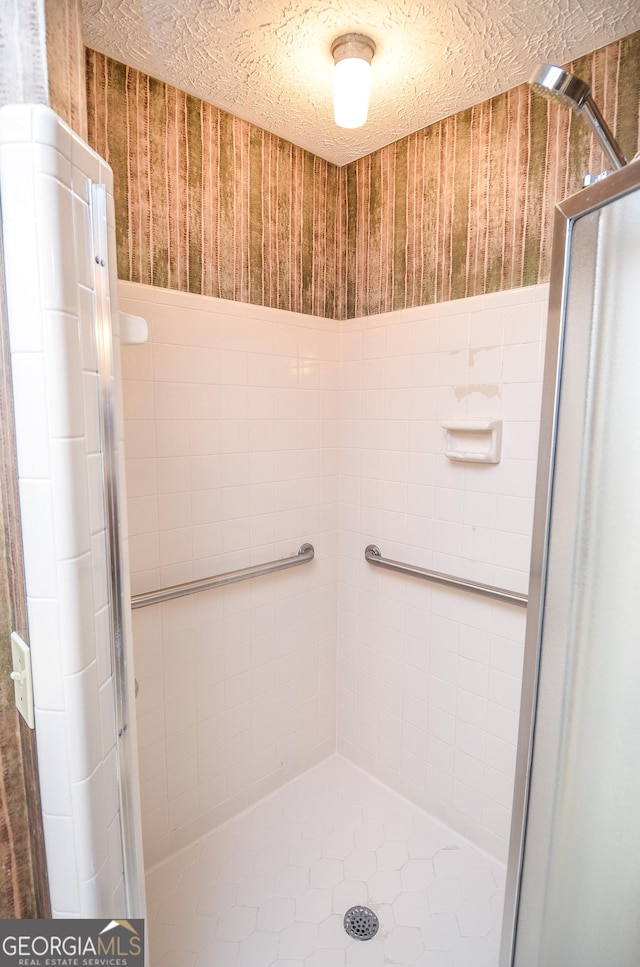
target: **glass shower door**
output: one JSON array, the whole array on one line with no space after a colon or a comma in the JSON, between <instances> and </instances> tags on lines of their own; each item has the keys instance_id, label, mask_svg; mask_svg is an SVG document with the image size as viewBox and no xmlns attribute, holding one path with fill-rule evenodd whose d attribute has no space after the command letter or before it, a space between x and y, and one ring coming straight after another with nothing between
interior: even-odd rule
<instances>
[{"instance_id":1,"label":"glass shower door","mask_svg":"<svg viewBox=\"0 0 640 967\"><path fill-rule=\"evenodd\" d=\"M547 360L530 595L517 784L501 963L505 967L637 967L640 959L640 165L636 162L557 207Z\"/></svg>"}]
</instances>

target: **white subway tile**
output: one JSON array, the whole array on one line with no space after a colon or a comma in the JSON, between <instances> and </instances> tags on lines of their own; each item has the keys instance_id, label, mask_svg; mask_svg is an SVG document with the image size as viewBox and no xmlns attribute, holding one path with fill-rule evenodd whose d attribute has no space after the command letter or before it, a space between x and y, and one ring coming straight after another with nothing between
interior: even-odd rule
<instances>
[{"instance_id":1,"label":"white subway tile","mask_svg":"<svg viewBox=\"0 0 640 967\"><path fill-rule=\"evenodd\" d=\"M155 419L153 383L150 378L146 380L138 379L128 379L123 382L123 395L125 419L129 420L136 419Z\"/></svg>"},{"instance_id":2,"label":"white subway tile","mask_svg":"<svg viewBox=\"0 0 640 967\"><path fill-rule=\"evenodd\" d=\"M91 257L92 251L90 213L88 204L76 195L72 198L76 265L76 284L90 288L94 287L94 267Z\"/></svg>"},{"instance_id":3,"label":"white subway tile","mask_svg":"<svg viewBox=\"0 0 640 967\"><path fill-rule=\"evenodd\" d=\"M527 498L533 498L535 490L535 461L523 460L514 460L504 459L498 469L498 482L497 490L499 495Z\"/></svg>"},{"instance_id":4,"label":"white subway tile","mask_svg":"<svg viewBox=\"0 0 640 967\"><path fill-rule=\"evenodd\" d=\"M454 715L434 705L429 705L427 712L427 725L429 734L439 739L449 745L454 745L457 723Z\"/></svg>"},{"instance_id":5,"label":"white subway tile","mask_svg":"<svg viewBox=\"0 0 640 967\"><path fill-rule=\"evenodd\" d=\"M6 143L6 128L2 133L2 146L0 150L0 174L6 199L3 203L3 221L19 224L20 220L27 222L32 233L37 211L34 195L34 187L36 167L34 156L34 146L30 143ZM30 142L30 136L25 141Z\"/></svg>"},{"instance_id":6,"label":"white subway tile","mask_svg":"<svg viewBox=\"0 0 640 967\"><path fill-rule=\"evenodd\" d=\"M510 777L514 775L516 755L516 750L515 745L498 738L488 733L486 743L486 765Z\"/></svg>"},{"instance_id":7,"label":"white subway tile","mask_svg":"<svg viewBox=\"0 0 640 967\"><path fill-rule=\"evenodd\" d=\"M459 689L456 696L456 713L459 719L464 722L482 729L486 729L487 713L487 700L483 697L471 692Z\"/></svg>"},{"instance_id":8,"label":"white subway tile","mask_svg":"<svg viewBox=\"0 0 640 967\"><path fill-rule=\"evenodd\" d=\"M47 413L50 436L59 438L83 436L85 431L85 419L93 412L85 413L84 407L82 363L78 316L50 311L44 314L45 370L45 380L47 399ZM94 408L97 412L97 388Z\"/></svg>"},{"instance_id":9,"label":"white subway tile","mask_svg":"<svg viewBox=\"0 0 640 967\"><path fill-rule=\"evenodd\" d=\"M59 916L79 916L81 903L77 869L77 851L75 839L74 822L71 817L50 815L43 813L43 823L46 847L49 884L52 898Z\"/></svg>"},{"instance_id":10,"label":"white subway tile","mask_svg":"<svg viewBox=\"0 0 640 967\"><path fill-rule=\"evenodd\" d=\"M155 380L161 382L180 382L186 385L190 382L192 358L188 346L182 345L167 345L154 340L152 344L152 355L153 375Z\"/></svg>"},{"instance_id":11,"label":"white subway tile","mask_svg":"<svg viewBox=\"0 0 640 967\"><path fill-rule=\"evenodd\" d=\"M487 730L489 734L513 747L516 745L518 732L518 714L514 711L508 710L489 701L487 711Z\"/></svg>"},{"instance_id":12,"label":"white subway tile","mask_svg":"<svg viewBox=\"0 0 640 967\"><path fill-rule=\"evenodd\" d=\"M49 432L47 416L47 406L45 364L44 356L39 353L14 353L12 357L13 401L16 426L16 440L19 474L21 478L47 478L50 473L49 448Z\"/></svg>"},{"instance_id":13,"label":"white subway tile","mask_svg":"<svg viewBox=\"0 0 640 967\"><path fill-rule=\"evenodd\" d=\"M544 337L546 305L534 297L535 301L528 304L524 302L516 308L508 309L505 314L504 331L505 342L514 344L536 342Z\"/></svg>"},{"instance_id":14,"label":"white subway tile","mask_svg":"<svg viewBox=\"0 0 640 967\"><path fill-rule=\"evenodd\" d=\"M121 350L121 360L123 383L125 390L130 382L147 382L153 380L152 342L137 345L122 345ZM145 305L134 304L128 308L126 302L121 301L121 311L129 311L133 314L146 311Z\"/></svg>"},{"instance_id":15,"label":"white subway tile","mask_svg":"<svg viewBox=\"0 0 640 967\"><path fill-rule=\"evenodd\" d=\"M537 422L540 418L541 394L541 383L537 380L527 382L519 382L505 383L502 388L502 398L505 416L515 420L530 422Z\"/></svg>"},{"instance_id":16,"label":"white subway tile","mask_svg":"<svg viewBox=\"0 0 640 967\"><path fill-rule=\"evenodd\" d=\"M77 166L87 167L95 156L92 152L88 152L85 145L74 136L70 128L60 122L60 118L50 109L41 104L29 107L31 122L31 139L36 145L45 146L58 152L66 159L71 159L74 141L79 149L76 162Z\"/></svg>"},{"instance_id":17,"label":"white subway tile","mask_svg":"<svg viewBox=\"0 0 640 967\"><path fill-rule=\"evenodd\" d=\"M184 722L178 719L175 724L175 728L166 730L166 753L167 771L184 760L186 756L186 749L190 756L191 750L196 748L197 737L198 733L197 726L192 723L192 717L188 716L189 723L184 728Z\"/></svg>"},{"instance_id":18,"label":"white subway tile","mask_svg":"<svg viewBox=\"0 0 640 967\"><path fill-rule=\"evenodd\" d=\"M54 526L56 545L56 553L59 560L76 557L87 553L91 546L91 531L89 517L89 508L87 458L84 439L64 440L51 439L50 444L52 487L52 495L55 507Z\"/></svg>"},{"instance_id":19,"label":"white subway tile","mask_svg":"<svg viewBox=\"0 0 640 967\"><path fill-rule=\"evenodd\" d=\"M35 216L30 217L26 208L18 219L9 219L3 211L3 231L5 238L11 238L11 244L4 248L4 269L6 281L6 300L12 350L14 354L41 352L43 348L44 338L43 310L41 304L38 274L32 271L33 267L25 258L25 253L32 253L35 243Z\"/></svg>"},{"instance_id":20,"label":"white subway tile","mask_svg":"<svg viewBox=\"0 0 640 967\"><path fill-rule=\"evenodd\" d=\"M157 842L167 838L169 831L168 805L162 805L154 809L144 815L143 832L143 841L145 849Z\"/></svg>"},{"instance_id":21,"label":"white subway tile","mask_svg":"<svg viewBox=\"0 0 640 967\"><path fill-rule=\"evenodd\" d=\"M508 776L489 767L485 768L485 781L484 792L485 796L507 809L510 814L513 798L514 781L513 776Z\"/></svg>"},{"instance_id":22,"label":"white subway tile","mask_svg":"<svg viewBox=\"0 0 640 967\"><path fill-rule=\"evenodd\" d=\"M517 641L501 638L494 636L492 640L491 649L491 666L506 674L520 679L522 675L523 653L523 641Z\"/></svg>"},{"instance_id":23,"label":"white subway tile","mask_svg":"<svg viewBox=\"0 0 640 967\"><path fill-rule=\"evenodd\" d=\"M429 735L427 741L427 763L431 766L435 767L442 775L452 776L454 767L454 747L444 742L435 736Z\"/></svg>"},{"instance_id":24,"label":"white subway tile","mask_svg":"<svg viewBox=\"0 0 640 967\"><path fill-rule=\"evenodd\" d=\"M95 661L79 674L65 676L64 683L65 705L65 718L67 722L69 775L72 783L82 782L92 774L102 760L102 742L100 718L99 691L96 665Z\"/></svg>"},{"instance_id":25,"label":"white subway tile","mask_svg":"<svg viewBox=\"0 0 640 967\"><path fill-rule=\"evenodd\" d=\"M90 663L96 659L96 641L94 635L95 611L93 593L93 581L92 558L90 554L85 554L80 557L58 562L57 575L59 618L59 627L61 650L57 657L64 675L74 675L88 667Z\"/></svg>"},{"instance_id":26,"label":"white subway tile","mask_svg":"<svg viewBox=\"0 0 640 967\"><path fill-rule=\"evenodd\" d=\"M71 788L73 809L74 835L76 844L78 876L81 881L95 877L106 860L108 852L108 820L105 810L104 776L101 765L95 769L92 775L82 782L72 782Z\"/></svg>"},{"instance_id":27,"label":"white subway tile","mask_svg":"<svg viewBox=\"0 0 640 967\"><path fill-rule=\"evenodd\" d=\"M67 187L45 174L36 174L35 189L38 216L37 243L36 247L40 279L40 293L43 308L69 313L78 316L78 283L74 257L60 259L59 254L74 236L72 194Z\"/></svg>"},{"instance_id":28,"label":"white subway tile","mask_svg":"<svg viewBox=\"0 0 640 967\"><path fill-rule=\"evenodd\" d=\"M156 486L157 465L155 460L131 458L127 460L127 490L129 498L146 497L151 493L155 494L157 490L161 492L167 492L162 490L162 482L173 490L178 488L177 483L172 477L173 467L167 467L167 460L158 462L159 473L158 478L160 486ZM183 465L184 476L186 477L184 489L186 489L188 479L189 467Z\"/></svg>"},{"instance_id":29,"label":"white subway tile","mask_svg":"<svg viewBox=\"0 0 640 967\"><path fill-rule=\"evenodd\" d=\"M483 762L471 755L466 754L457 747L455 752L454 763L454 775L457 780L470 787L480 794L483 792L485 783L485 770Z\"/></svg>"},{"instance_id":30,"label":"white subway tile","mask_svg":"<svg viewBox=\"0 0 640 967\"><path fill-rule=\"evenodd\" d=\"M511 810L492 801L491 799L485 798L483 802L482 819L482 824L493 834L507 843L509 838L511 817Z\"/></svg>"},{"instance_id":31,"label":"white subway tile","mask_svg":"<svg viewBox=\"0 0 640 967\"><path fill-rule=\"evenodd\" d=\"M503 341L504 309L498 308L491 308L472 312L470 316L470 333L469 344L471 348L482 347L494 347L501 346Z\"/></svg>"},{"instance_id":32,"label":"white subway tile","mask_svg":"<svg viewBox=\"0 0 640 967\"><path fill-rule=\"evenodd\" d=\"M460 629L459 652L461 658L468 659L479 663L485 666L489 666L492 637L488 632L463 624Z\"/></svg>"},{"instance_id":33,"label":"white subway tile","mask_svg":"<svg viewBox=\"0 0 640 967\"><path fill-rule=\"evenodd\" d=\"M467 314L463 312L462 313L449 315L439 329L438 348L440 352L451 352L457 350L466 349L469 343L469 318Z\"/></svg>"},{"instance_id":34,"label":"white subway tile","mask_svg":"<svg viewBox=\"0 0 640 967\"><path fill-rule=\"evenodd\" d=\"M492 667L489 673L489 699L493 702L513 711L518 711L520 702L520 691L521 685L519 677L507 674Z\"/></svg>"},{"instance_id":35,"label":"white subway tile","mask_svg":"<svg viewBox=\"0 0 640 967\"><path fill-rule=\"evenodd\" d=\"M28 595L38 598L55 598L57 593L56 558L56 549L54 531L54 507L51 486L49 480L30 480L21 478L19 482L23 549L25 564L25 581Z\"/></svg>"},{"instance_id":36,"label":"white subway tile","mask_svg":"<svg viewBox=\"0 0 640 967\"><path fill-rule=\"evenodd\" d=\"M461 688L481 697L486 698L488 694L489 682L489 667L478 662L461 657L458 660L458 683Z\"/></svg>"},{"instance_id":37,"label":"white subway tile","mask_svg":"<svg viewBox=\"0 0 640 967\"><path fill-rule=\"evenodd\" d=\"M38 709L52 711L64 711L63 683L60 653L59 605L55 598L41 599L30 597L29 602L29 641L32 652L32 672L35 704Z\"/></svg>"},{"instance_id":38,"label":"white subway tile","mask_svg":"<svg viewBox=\"0 0 640 967\"><path fill-rule=\"evenodd\" d=\"M453 785L453 792L452 805L466 817L472 820L476 823L480 823L482 815L483 797L481 793L458 779L455 779Z\"/></svg>"},{"instance_id":39,"label":"white subway tile","mask_svg":"<svg viewBox=\"0 0 640 967\"><path fill-rule=\"evenodd\" d=\"M500 495L496 501L495 523L498 530L524 535L529 539L532 532L534 503L533 497L516 497Z\"/></svg>"},{"instance_id":40,"label":"white subway tile","mask_svg":"<svg viewBox=\"0 0 640 967\"><path fill-rule=\"evenodd\" d=\"M68 742L64 711L45 711L38 708L36 714L36 725L38 729L39 769L43 811L50 816L72 816L72 807L67 750Z\"/></svg>"}]
</instances>

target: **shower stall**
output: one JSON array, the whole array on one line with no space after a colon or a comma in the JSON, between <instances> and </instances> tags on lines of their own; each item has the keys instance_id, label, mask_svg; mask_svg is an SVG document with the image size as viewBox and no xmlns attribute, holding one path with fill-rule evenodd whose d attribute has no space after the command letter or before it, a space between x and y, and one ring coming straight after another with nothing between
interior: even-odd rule
<instances>
[{"instance_id":1,"label":"shower stall","mask_svg":"<svg viewBox=\"0 0 640 967\"><path fill-rule=\"evenodd\" d=\"M520 967L638 961L633 879L635 778L634 550L635 439L621 417L635 402L634 253L639 250L636 164L565 201L558 216L560 249L571 256L552 280L541 461L537 441L549 286L541 285L343 321L115 280L112 172L46 108L19 108L1 115L0 167L26 572L46 844L56 916L143 916L142 843L152 967L353 967L391 963L417 967ZM119 309L148 320L150 341L119 349ZM533 568L529 579L536 471L538 475ZM509 864L503 938L500 944L506 860ZM41 254L38 272L28 276L29 252ZM608 908L596 887L611 883ZM132 658L139 687L134 712Z\"/></svg>"},{"instance_id":2,"label":"shower stall","mask_svg":"<svg viewBox=\"0 0 640 967\"><path fill-rule=\"evenodd\" d=\"M152 344L125 350L125 413L146 462L134 464L128 480L136 512L148 508L132 582L142 604L149 584L184 582L279 555L292 562L297 542L308 538L316 551L312 566L181 604L140 609L136 637L141 659L141 753L151 938L164 953L153 964L339 964L556 965L638 961L635 810L637 742L634 568L637 447L622 414L635 406L639 167L633 164L558 205L539 462L536 447L546 287L348 322L337 336L327 322L128 285L120 286L124 306L151 318ZM538 466L526 650L522 653L533 471ZM487 461L477 435L502 420L505 438L499 463ZM514 768L516 776L503 932L499 941ZM523 653L525 670L517 766L513 745ZM193 552L199 546L220 552L206 563ZM449 432L466 434L462 448L450 447ZM604 879L611 887L606 905L599 888ZM213 349L197 375L197 358Z\"/></svg>"},{"instance_id":3,"label":"shower stall","mask_svg":"<svg viewBox=\"0 0 640 967\"><path fill-rule=\"evenodd\" d=\"M138 723L150 938L154 967L211 963L416 963L453 958L466 966L497 963L516 745L547 286L352 320L346 323L129 283L119 283L120 307L149 321L150 342L122 348L124 396ZM380 930L364 941L345 932L343 917L356 906L376 915ZM502 420L500 462L485 462L491 433ZM305 542L314 546L313 559L271 574L272 562L295 563ZM223 587L206 587L217 574Z\"/></svg>"}]
</instances>

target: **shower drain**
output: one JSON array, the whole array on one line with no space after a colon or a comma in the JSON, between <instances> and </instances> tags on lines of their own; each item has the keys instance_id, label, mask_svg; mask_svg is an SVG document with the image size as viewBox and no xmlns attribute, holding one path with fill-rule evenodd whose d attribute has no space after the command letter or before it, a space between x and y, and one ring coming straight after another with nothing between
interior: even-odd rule
<instances>
[{"instance_id":1,"label":"shower drain","mask_svg":"<svg viewBox=\"0 0 640 967\"><path fill-rule=\"evenodd\" d=\"M343 922L346 933L356 939L364 941L372 939L378 931L379 927L379 922L375 913L369 908L362 906L355 906L346 911Z\"/></svg>"}]
</instances>

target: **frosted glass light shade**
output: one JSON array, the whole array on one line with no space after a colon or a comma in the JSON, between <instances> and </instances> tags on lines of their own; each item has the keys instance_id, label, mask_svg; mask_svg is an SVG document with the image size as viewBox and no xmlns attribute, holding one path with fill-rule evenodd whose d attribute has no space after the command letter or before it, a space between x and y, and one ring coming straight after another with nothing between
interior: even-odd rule
<instances>
[{"instance_id":1,"label":"frosted glass light shade","mask_svg":"<svg viewBox=\"0 0 640 967\"><path fill-rule=\"evenodd\" d=\"M334 74L334 117L337 125L346 128L355 128L363 125L367 119L371 80L371 63L376 47L374 41L362 34L353 33L340 36L333 41L331 51L335 63Z\"/></svg>"},{"instance_id":2,"label":"frosted glass light shade","mask_svg":"<svg viewBox=\"0 0 640 967\"><path fill-rule=\"evenodd\" d=\"M337 62L334 69L334 117L337 125L346 128L356 128L363 125L367 121L371 78L371 65L366 61L357 57L349 57Z\"/></svg>"}]
</instances>

